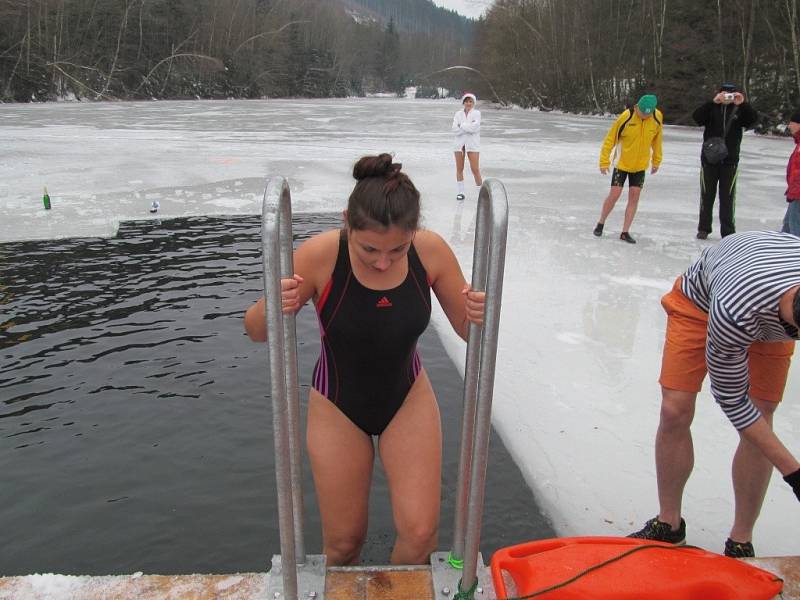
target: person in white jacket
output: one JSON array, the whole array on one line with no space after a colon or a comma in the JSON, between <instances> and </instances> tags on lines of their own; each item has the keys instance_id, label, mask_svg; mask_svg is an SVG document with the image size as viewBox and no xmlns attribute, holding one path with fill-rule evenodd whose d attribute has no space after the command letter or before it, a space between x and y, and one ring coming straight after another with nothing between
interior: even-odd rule
<instances>
[{"instance_id":1,"label":"person in white jacket","mask_svg":"<svg viewBox=\"0 0 800 600\"><path fill-rule=\"evenodd\" d=\"M476 98L474 94L467 92L462 97L462 109L455 113L452 126L452 130L455 134L454 144L456 168L456 175L458 190L456 198L461 201L465 200L464 177L465 154L468 159L476 186L480 187L482 183L479 164L480 129L481 119L480 111L475 108Z\"/></svg>"}]
</instances>

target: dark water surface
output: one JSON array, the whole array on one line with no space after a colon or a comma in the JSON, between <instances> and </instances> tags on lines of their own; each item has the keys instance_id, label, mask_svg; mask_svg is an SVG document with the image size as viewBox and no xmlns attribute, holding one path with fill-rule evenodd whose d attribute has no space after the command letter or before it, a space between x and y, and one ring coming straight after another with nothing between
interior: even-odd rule
<instances>
[{"instance_id":1,"label":"dark water surface","mask_svg":"<svg viewBox=\"0 0 800 600\"><path fill-rule=\"evenodd\" d=\"M124 223L115 239L80 239L0 244L0 576L50 572L69 574L237 572L264 571L279 548L266 346L251 343L243 332L242 315L261 290L260 223L259 217L197 218ZM555 535L536 507L531 493L497 435L492 436L481 549L487 561L494 549L521 541ZM421 340L421 353L441 406L445 444L441 548L446 549L451 539L461 414L462 381L431 326ZM394 536L386 482L378 466L372 495L369 538L362 558L369 563L386 563ZM307 306L297 318L301 399L305 406L311 372L320 347L314 310ZM306 547L313 554L321 549L319 520L309 469L305 464ZM297 240L340 225L339 215L307 215L294 221Z\"/></svg>"}]
</instances>

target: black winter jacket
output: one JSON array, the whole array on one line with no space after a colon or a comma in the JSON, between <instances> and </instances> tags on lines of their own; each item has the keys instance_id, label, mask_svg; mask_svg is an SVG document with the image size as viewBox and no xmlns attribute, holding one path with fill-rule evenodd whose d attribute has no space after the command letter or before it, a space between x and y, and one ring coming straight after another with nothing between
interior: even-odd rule
<instances>
[{"instance_id":1,"label":"black winter jacket","mask_svg":"<svg viewBox=\"0 0 800 600\"><path fill-rule=\"evenodd\" d=\"M749 103L745 102L739 106L730 123L725 139L728 150L728 156L721 164L738 164L740 148L743 131L754 126L758 118L758 113ZM731 104L717 104L712 101L708 101L696 109L693 114L693 119L697 124L705 127L703 135L704 141L710 137L722 137L724 125L729 118L735 105ZM706 162L701 153L701 162Z\"/></svg>"}]
</instances>

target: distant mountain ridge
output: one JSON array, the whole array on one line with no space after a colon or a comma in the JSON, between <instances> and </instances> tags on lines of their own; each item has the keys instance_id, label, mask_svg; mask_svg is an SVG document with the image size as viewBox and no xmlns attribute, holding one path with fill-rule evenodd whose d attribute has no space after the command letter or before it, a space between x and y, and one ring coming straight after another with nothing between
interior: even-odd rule
<instances>
[{"instance_id":1,"label":"distant mountain ridge","mask_svg":"<svg viewBox=\"0 0 800 600\"><path fill-rule=\"evenodd\" d=\"M471 37L475 21L448 9L437 6L430 0L337 0L355 18L362 20L374 20L385 24L392 20L398 30L403 32L432 34L441 33L455 34L467 38Z\"/></svg>"}]
</instances>

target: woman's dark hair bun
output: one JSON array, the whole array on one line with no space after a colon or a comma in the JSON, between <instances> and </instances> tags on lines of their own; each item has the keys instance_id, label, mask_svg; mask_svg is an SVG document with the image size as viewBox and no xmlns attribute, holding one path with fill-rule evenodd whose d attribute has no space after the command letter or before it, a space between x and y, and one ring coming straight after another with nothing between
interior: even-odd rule
<instances>
[{"instance_id":1,"label":"woman's dark hair bun","mask_svg":"<svg viewBox=\"0 0 800 600\"><path fill-rule=\"evenodd\" d=\"M357 182L348 200L347 225L351 230L360 230L396 226L407 231L414 231L418 228L420 209L420 194L408 176L401 171L403 165L392 162L393 158L390 153L382 153L378 155L366 156L359 159L353 167L353 175Z\"/></svg>"},{"instance_id":2,"label":"woman's dark hair bun","mask_svg":"<svg viewBox=\"0 0 800 600\"><path fill-rule=\"evenodd\" d=\"M386 177L400 170L401 165L392 163L392 156L387 153L383 153L376 156L364 156L356 162L353 168L353 177L359 181L371 177Z\"/></svg>"}]
</instances>

